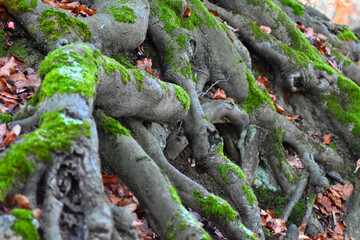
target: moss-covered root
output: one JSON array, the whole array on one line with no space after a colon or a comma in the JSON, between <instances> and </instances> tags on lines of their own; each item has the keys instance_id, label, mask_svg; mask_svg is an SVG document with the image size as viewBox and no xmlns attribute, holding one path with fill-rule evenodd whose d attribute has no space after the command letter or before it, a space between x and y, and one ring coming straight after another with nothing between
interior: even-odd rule
<instances>
[{"instance_id":1,"label":"moss-covered root","mask_svg":"<svg viewBox=\"0 0 360 240\"><path fill-rule=\"evenodd\" d=\"M5 5L11 14L15 16L19 22L21 22L38 43L45 47L46 51L51 51L55 49L56 45L55 43L61 39L66 39L70 42L89 42L97 45L100 50L108 55L113 56L120 51L130 50L136 48L144 41L148 24L148 18L150 10L148 1L143 0L133 1L120 1L116 0L106 1L92 1L92 7L97 8L97 12L93 16L81 19L62 9L52 7L39 0L8 0L6 1L0 0L1 5Z\"/></svg>"},{"instance_id":2,"label":"moss-covered root","mask_svg":"<svg viewBox=\"0 0 360 240\"><path fill-rule=\"evenodd\" d=\"M210 239L209 235L202 229L197 221L183 206L174 188L159 168L147 154L129 134L120 123L100 112L96 112L95 115L98 125L100 150L104 158L117 175L121 177L137 197L143 208L148 213L147 218L152 224L153 229L161 238L168 239L191 239L195 240L202 239ZM147 189L145 192L143 188Z\"/></svg>"},{"instance_id":3,"label":"moss-covered root","mask_svg":"<svg viewBox=\"0 0 360 240\"><path fill-rule=\"evenodd\" d=\"M17 218L16 219L11 227L11 229L16 233L14 234L22 236L22 239L27 240L36 240L40 239L39 235L32 221L33 221L34 217L32 210L22 209L15 209L11 211L11 214L15 216Z\"/></svg>"},{"instance_id":4,"label":"moss-covered root","mask_svg":"<svg viewBox=\"0 0 360 240\"><path fill-rule=\"evenodd\" d=\"M251 238L254 234L243 225L241 224L237 214L227 202L222 199L211 194L199 184L182 174L167 161L156 139L151 133L141 122L132 120L128 122L134 136L142 147L156 163L169 177L174 186L177 190L180 198L184 204L203 216L213 223L221 232L225 236L229 239L246 239Z\"/></svg>"},{"instance_id":5,"label":"moss-covered root","mask_svg":"<svg viewBox=\"0 0 360 240\"><path fill-rule=\"evenodd\" d=\"M199 159L199 163L204 167L212 179L217 182L222 189L232 202L238 211L242 219L244 219L244 225L256 234L262 239L264 236L262 231L260 215L258 209L258 204L257 199L253 191L248 182L247 177L239 166L235 164L224 155L223 150L223 143L211 145L207 159Z\"/></svg>"}]
</instances>

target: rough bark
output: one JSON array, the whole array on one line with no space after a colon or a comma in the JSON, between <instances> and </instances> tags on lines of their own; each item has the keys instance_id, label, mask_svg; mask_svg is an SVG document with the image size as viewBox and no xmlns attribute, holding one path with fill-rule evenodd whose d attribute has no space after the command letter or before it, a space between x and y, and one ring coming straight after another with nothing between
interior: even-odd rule
<instances>
[{"instance_id":1,"label":"rough bark","mask_svg":"<svg viewBox=\"0 0 360 240\"><path fill-rule=\"evenodd\" d=\"M42 76L42 86L35 97L10 125L20 124L25 133L12 146L0 154L0 194L1 200L14 193L22 193L30 199L32 208L41 207L45 211L38 227L43 239L138 239L131 213L124 209L110 205L102 192L101 161L106 163L129 187L138 199L152 228L161 239L212 239L183 205L189 207L213 223L227 239L265 239L257 199L252 187L261 180L258 172L264 170L271 183L262 181L262 189L275 188L276 194L292 196L282 216L287 220L294 206L306 189L308 193L321 192L336 180L329 178L334 170L357 187L351 205L356 206L360 202L357 180L352 174L356 161L360 156L360 69L356 63L360 57L360 44L358 39L341 40L336 35L345 28L329 22L319 13L308 7L302 7L300 13L277 0L211 0L177 0L81 1L99 10L94 16L77 19L64 10L52 8L41 1L0 0L28 34L28 41L33 41L36 48L46 56L41 63L32 62ZM123 60L121 54L128 56L145 41L154 63L160 71L160 80ZM333 51L333 55L323 56L299 30L294 23L300 23L328 37L327 47ZM300 114L303 118L300 124L290 120L276 111L265 89L257 86L254 78L258 75L266 75L270 80L270 87L277 97L277 102L290 115ZM301 173L288 164L284 151L288 148L299 155L306 171ZM360 239L360 231L355 225L360 214L358 209L349 207L349 235ZM310 132L331 133L336 144L336 150L313 139ZM134 10L127 20L120 20L107 11L111 7L120 9L124 5ZM222 89L236 101L210 99L208 93L213 85ZM197 172L186 171L182 173L175 167L184 164L186 154L195 160ZM10 217L1 217L0 236L9 236L9 221L15 221ZM216 11L223 20L236 29L235 33L209 13L208 9ZM326 61L335 59L343 65L341 73L329 66ZM263 33L255 23L271 27L272 34ZM288 239L298 235L296 227L291 225ZM315 226L317 222L307 213L305 219ZM183 16L188 6L192 16ZM55 29L49 30L51 23Z\"/></svg>"}]
</instances>

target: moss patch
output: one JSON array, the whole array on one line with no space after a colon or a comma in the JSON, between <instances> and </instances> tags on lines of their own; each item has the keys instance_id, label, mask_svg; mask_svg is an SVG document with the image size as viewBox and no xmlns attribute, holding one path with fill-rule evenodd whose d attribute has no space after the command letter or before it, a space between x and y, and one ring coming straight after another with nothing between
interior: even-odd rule
<instances>
[{"instance_id":1,"label":"moss patch","mask_svg":"<svg viewBox=\"0 0 360 240\"><path fill-rule=\"evenodd\" d=\"M219 163L216 163L219 168L220 171L223 178L227 183L231 183L230 179L227 176L227 175L230 171L232 172L240 178L244 180L246 183L247 179L247 178L245 174L239 166L233 163L224 155L223 150L223 143L219 143L218 152L226 161L227 162L223 165Z\"/></svg>"},{"instance_id":2,"label":"moss patch","mask_svg":"<svg viewBox=\"0 0 360 240\"><path fill-rule=\"evenodd\" d=\"M224 221L224 225L230 221L234 221L235 219L236 213L226 201L212 194L206 197L202 196L201 192L199 190L195 190L194 192L194 196L197 201L201 205L203 210L206 214L206 215L211 216L219 217Z\"/></svg>"},{"instance_id":3,"label":"moss patch","mask_svg":"<svg viewBox=\"0 0 360 240\"><path fill-rule=\"evenodd\" d=\"M100 120L101 122L101 126L105 132L116 138L119 136L124 136L122 135L131 136L130 131L123 126L115 119L106 115L107 114L97 112L96 115Z\"/></svg>"},{"instance_id":4,"label":"moss patch","mask_svg":"<svg viewBox=\"0 0 360 240\"><path fill-rule=\"evenodd\" d=\"M254 205L254 203L258 204L258 201L256 197L252 188L244 184L242 184L241 187L244 192L247 196L247 199L250 204L250 205Z\"/></svg>"},{"instance_id":5,"label":"moss patch","mask_svg":"<svg viewBox=\"0 0 360 240\"><path fill-rule=\"evenodd\" d=\"M37 0L31 0L30 5L29 5L27 0L5 0L7 1L6 6L9 11L13 11L19 13L19 12L32 11L37 7Z\"/></svg>"},{"instance_id":6,"label":"moss patch","mask_svg":"<svg viewBox=\"0 0 360 240\"><path fill-rule=\"evenodd\" d=\"M74 30L79 34L82 39L86 41L90 41L92 34L88 27L88 26L85 22L81 21L74 17L68 17L65 12L53 9L49 9L42 12L40 17L38 19L40 28L45 38L50 40L57 41L62 38L64 38Z\"/></svg>"},{"instance_id":7,"label":"moss patch","mask_svg":"<svg viewBox=\"0 0 360 240\"><path fill-rule=\"evenodd\" d=\"M342 40L346 41L353 40L357 42L358 43L360 43L359 39L356 36L347 26L343 31L342 34L338 34L337 37Z\"/></svg>"},{"instance_id":8,"label":"moss patch","mask_svg":"<svg viewBox=\"0 0 360 240\"><path fill-rule=\"evenodd\" d=\"M0 113L0 120L4 123L6 123L11 122L13 117L11 116L13 115L8 114L4 114Z\"/></svg>"},{"instance_id":9,"label":"moss patch","mask_svg":"<svg viewBox=\"0 0 360 240\"><path fill-rule=\"evenodd\" d=\"M304 5L301 5L303 4L296 2L298 1L290 0L279 0L282 4L283 5L289 7L293 9L293 13L296 15L303 16L304 14Z\"/></svg>"},{"instance_id":10,"label":"moss patch","mask_svg":"<svg viewBox=\"0 0 360 240\"><path fill-rule=\"evenodd\" d=\"M59 112L51 112L49 113L45 113L41 118L42 122L39 128L31 133L22 135L23 141L16 144L11 145L9 150L5 156L0 160L0 202L4 199L11 184L16 184L25 180L32 172L36 162L30 160L28 156L35 155L36 159L42 161L49 161L52 150L58 150L69 151L71 146L78 137L84 135L91 138L90 125L86 122L68 117Z\"/></svg>"},{"instance_id":11,"label":"moss patch","mask_svg":"<svg viewBox=\"0 0 360 240\"><path fill-rule=\"evenodd\" d=\"M266 102L275 110L275 108L271 102L270 103L270 98L268 94L263 93L256 84L254 78L248 70L246 70L246 74L248 83L248 95L244 102L241 105L248 114L252 114L254 110L258 108L264 104Z\"/></svg>"},{"instance_id":12,"label":"moss patch","mask_svg":"<svg viewBox=\"0 0 360 240\"><path fill-rule=\"evenodd\" d=\"M177 201L177 202L181 204L181 200L178 195L176 189L172 186L170 187L169 188L169 189L171 193L173 199Z\"/></svg>"},{"instance_id":13,"label":"moss patch","mask_svg":"<svg viewBox=\"0 0 360 240\"><path fill-rule=\"evenodd\" d=\"M31 210L21 209L15 209L11 211L11 214L15 216L17 218L11 227L11 229L18 235L22 236L24 240L35 240L40 239L39 235L35 227L32 222L33 216L34 218L33 213Z\"/></svg>"},{"instance_id":14,"label":"moss patch","mask_svg":"<svg viewBox=\"0 0 360 240\"><path fill-rule=\"evenodd\" d=\"M190 108L190 98L186 91L179 86L174 84L172 84L176 92L176 97L182 104L184 108L188 111Z\"/></svg>"},{"instance_id":15,"label":"moss patch","mask_svg":"<svg viewBox=\"0 0 360 240\"><path fill-rule=\"evenodd\" d=\"M136 19L136 16L135 11L127 6L122 6L121 8L117 6L110 6L106 12L107 13L111 13L116 21L120 22L129 23L134 23Z\"/></svg>"}]
</instances>

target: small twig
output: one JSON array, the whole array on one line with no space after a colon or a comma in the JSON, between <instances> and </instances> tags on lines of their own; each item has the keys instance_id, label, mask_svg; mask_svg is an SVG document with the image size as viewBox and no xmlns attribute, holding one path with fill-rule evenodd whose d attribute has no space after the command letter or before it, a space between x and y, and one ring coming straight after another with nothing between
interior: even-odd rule
<instances>
[{"instance_id":1,"label":"small twig","mask_svg":"<svg viewBox=\"0 0 360 240\"><path fill-rule=\"evenodd\" d=\"M346 60L350 53L348 53L345 57L340 63L338 68L341 73L342 69L345 59Z\"/></svg>"},{"instance_id":2,"label":"small twig","mask_svg":"<svg viewBox=\"0 0 360 240\"><path fill-rule=\"evenodd\" d=\"M230 75L226 80L219 80L214 83L204 92L202 92L198 94L200 98L201 97L202 97L209 92L209 90L213 87L218 83L222 81L226 81L225 82L229 80L230 79Z\"/></svg>"},{"instance_id":3,"label":"small twig","mask_svg":"<svg viewBox=\"0 0 360 240\"><path fill-rule=\"evenodd\" d=\"M292 197L283 211L281 216L280 218L286 222L288 219L293 209L296 204L300 199L303 194L304 191L307 184L307 178L304 178L300 180Z\"/></svg>"}]
</instances>

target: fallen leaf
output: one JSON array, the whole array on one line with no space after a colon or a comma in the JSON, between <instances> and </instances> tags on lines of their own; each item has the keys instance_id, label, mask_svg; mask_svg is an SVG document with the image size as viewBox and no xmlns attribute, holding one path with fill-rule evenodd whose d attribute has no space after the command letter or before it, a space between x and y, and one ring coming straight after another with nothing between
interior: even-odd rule
<instances>
[{"instance_id":1,"label":"fallen leaf","mask_svg":"<svg viewBox=\"0 0 360 240\"><path fill-rule=\"evenodd\" d=\"M215 95L214 93L212 97L214 99L226 99L226 94L223 89L218 88L216 92L215 91Z\"/></svg>"},{"instance_id":2,"label":"fallen leaf","mask_svg":"<svg viewBox=\"0 0 360 240\"><path fill-rule=\"evenodd\" d=\"M33 213L35 218L39 220L41 219L43 214L43 210L38 208L36 208L32 210Z\"/></svg>"},{"instance_id":3,"label":"fallen leaf","mask_svg":"<svg viewBox=\"0 0 360 240\"><path fill-rule=\"evenodd\" d=\"M356 165L357 165L355 170L354 173L355 173L359 170L360 166L360 159L358 160Z\"/></svg>"},{"instance_id":4,"label":"fallen leaf","mask_svg":"<svg viewBox=\"0 0 360 240\"><path fill-rule=\"evenodd\" d=\"M302 119L303 118L299 115L292 116L288 115L285 117L290 120L297 120L301 121Z\"/></svg>"},{"instance_id":5,"label":"fallen leaf","mask_svg":"<svg viewBox=\"0 0 360 240\"><path fill-rule=\"evenodd\" d=\"M16 194L14 195L9 197L8 199L13 202L17 203L22 208L29 208L30 206L30 204L29 199L25 196L20 194Z\"/></svg>"},{"instance_id":6,"label":"fallen leaf","mask_svg":"<svg viewBox=\"0 0 360 240\"><path fill-rule=\"evenodd\" d=\"M152 65L152 60L147 58L144 58L144 60L140 61L141 60L137 61L136 67L138 67L146 71L152 75L153 75L154 71L151 67Z\"/></svg>"},{"instance_id":7,"label":"fallen leaf","mask_svg":"<svg viewBox=\"0 0 360 240\"><path fill-rule=\"evenodd\" d=\"M326 134L328 135L324 135L323 138L323 143L326 144L330 144L331 140L332 134Z\"/></svg>"},{"instance_id":8,"label":"fallen leaf","mask_svg":"<svg viewBox=\"0 0 360 240\"><path fill-rule=\"evenodd\" d=\"M345 184L344 187L343 191L342 191L346 197L348 197L352 195L354 190L354 188L352 184Z\"/></svg>"},{"instance_id":9,"label":"fallen leaf","mask_svg":"<svg viewBox=\"0 0 360 240\"><path fill-rule=\"evenodd\" d=\"M264 26L260 26L260 30L265 33L268 34L270 34L272 30L271 29L270 27Z\"/></svg>"},{"instance_id":10,"label":"fallen leaf","mask_svg":"<svg viewBox=\"0 0 360 240\"><path fill-rule=\"evenodd\" d=\"M191 16L190 7L189 9L189 4L187 4L187 7L183 15L185 17L190 17Z\"/></svg>"}]
</instances>

